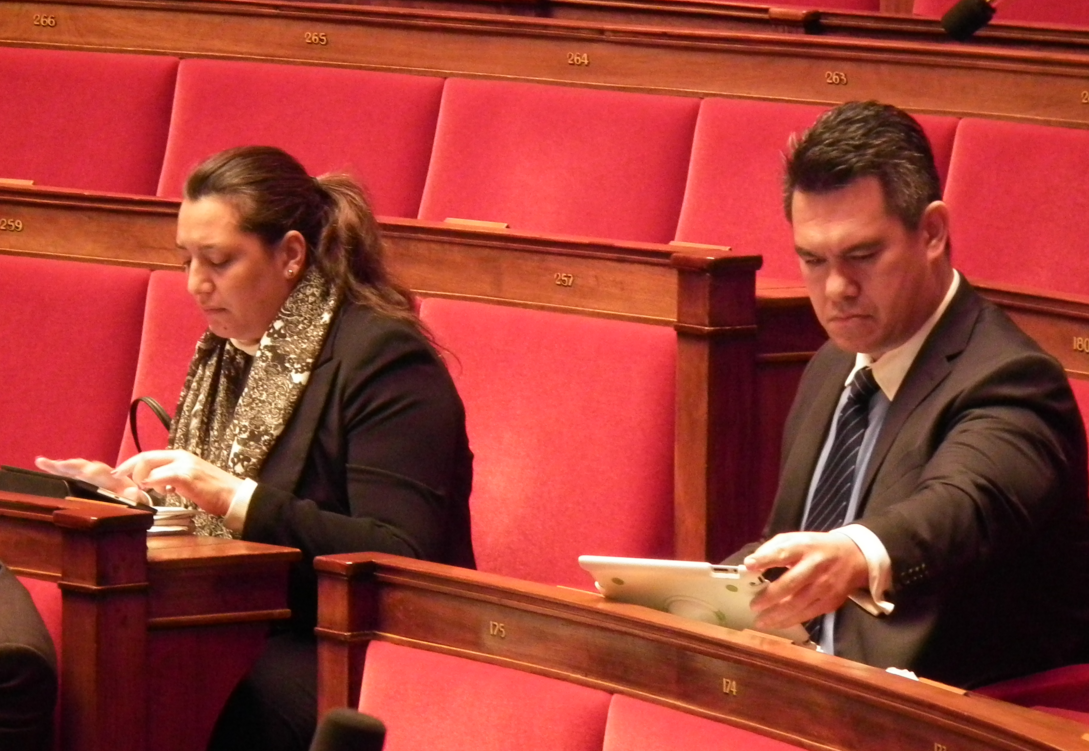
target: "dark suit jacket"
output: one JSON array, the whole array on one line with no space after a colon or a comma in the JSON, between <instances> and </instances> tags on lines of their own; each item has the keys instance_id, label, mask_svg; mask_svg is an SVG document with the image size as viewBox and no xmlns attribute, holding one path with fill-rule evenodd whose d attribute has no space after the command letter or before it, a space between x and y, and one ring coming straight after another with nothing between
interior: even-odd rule
<instances>
[{"instance_id":1,"label":"dark suit jacket","mask_svg":"<svg viewBox=\"0 0 1089 751\"><path fill-rule=\"evenodd\" d=\"M10 571L0 563L0 748L33 751L48 748L52 737L53 715L58 689L57 664L53 643L29 593Z\"/></svg>"},{"instance_id":2,"label":"dark suit jacket","mask_svg":"<svg viewBox=\"0 0 1089 751\"><path fill-rule=\"evenodd\" d=\"M296 625L305 630L313 626L316 610L316 583L311 563L314 556L344 552L377 551L473 567L468 501L472 478L472 455L468 447L463 406L445 366L426 339L411 326L379 316L360 306L345 304L336 317L297 408L262 467L242 533L244 539L300 548L305 556L292 570L291 603Z\"/></svg>"},{"instance_id":3,"label":"dark suit jacket","mask_svg":"<svg viewBox=\"0 0 1089 751\"><path fill-rule=\"evenodd\" d=\"M836 654L880 667L898 666L953 685L972 686L1084 659L1089 655L1089 516L1085 431L1063 369L963 279L959 290L920 351L888 411L863 481L859 522L873 531L887 548L892 564L892 616L876 618L850 602L839 610L836 628ZM780 488L764 535L799 529L809 483L854 356L828 344L817 353L805 372L786 427Z\"/></svg>"}]
</instances>

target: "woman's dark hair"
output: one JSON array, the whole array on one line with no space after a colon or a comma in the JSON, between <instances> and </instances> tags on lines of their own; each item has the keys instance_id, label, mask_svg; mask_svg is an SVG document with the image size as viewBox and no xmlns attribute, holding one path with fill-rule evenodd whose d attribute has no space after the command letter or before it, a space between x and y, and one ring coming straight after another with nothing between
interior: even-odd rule
<instances>
[{"instance_id":1,"label":"woman's dark hair","mask_svg":"<svg viewBox=\"0 0 1089 751\"><path fill-rule=\"evenodd\" d=\"M931 202L941 200L940 182L929 140L919 123L905 112L893 106L872 101L846 103L825 112L800 140L792 141L791 150L787 157L784 184L784 208L788 220L792 219L792 201L794 192L819 193L839 189L862 177L877 177L882 188L887 210L898 217L909 229L917 229L925 209Z\"/></svg>"},{"instance_id":2,"label":"woman's dark hair","mask_svg":"<svg viewBox=\"0 0 1089 751\"><path fill-rule=\"evenodd\" d=\"M243 146L222 151L203 162L187 178L184 193L185 199L192 201L214 196L229 201L238 213L241 230L258 235L267 246L275 246L291 230L297 230L306 241L308 262L346 298L391 318L408 322L423 330L415 311L412 293L389 276L383 261L383 246L377 222L361 187L349 175L327 174L313 179L296 159L279 148L264 146Z\"/></svg>"}]
</instances>

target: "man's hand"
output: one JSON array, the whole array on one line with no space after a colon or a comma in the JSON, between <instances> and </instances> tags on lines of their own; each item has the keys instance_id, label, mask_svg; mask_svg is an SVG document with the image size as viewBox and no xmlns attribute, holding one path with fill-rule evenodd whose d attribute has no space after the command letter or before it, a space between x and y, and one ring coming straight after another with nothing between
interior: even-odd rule
<instances>
[{"instance_id":1,"label":"man's hand","mask_svg":"<svg viewBox=\"0 0 1089 751\"><path fill-rule=\"evenodd\" d=\"M866 559L855 543L846 535L823 532L792 532L775 536L744 559L743 563L748 570L758 573L775 568L787 568L785 572L752 601L751 606L757 616L755 623L758 627L773 629L786 628L838 609L853 592L868 587L868 569Z\"/></svg>"}]
</instances>

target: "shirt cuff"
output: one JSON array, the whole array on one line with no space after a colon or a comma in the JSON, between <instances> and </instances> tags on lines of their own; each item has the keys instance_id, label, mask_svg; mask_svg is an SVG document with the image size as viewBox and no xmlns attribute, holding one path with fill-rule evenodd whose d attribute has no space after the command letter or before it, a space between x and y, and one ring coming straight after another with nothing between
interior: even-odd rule
<instances>
[{"instance_id":1,"label":"shirt cuff","mask_svg":"<svg viewBox=\"0 0 1089 751\"><path fill-rule=\"evenodd\" d=\"M871 614L877 616L890 614L894 608L894 604L883 599L891 584L891 561L886 548L877 536L867 527L857 524L852 524L832 531L850 538L861 551L866 561L868 569L869 591L860 591L850 596L853 601Z\"/></svg>"},{"instance_id":2,"label":"shirt cuff","mask_svg":"<svg viewBox=\"0 0 1089 751\"><path fill-rule=\"evenodd\" d=\"M224 519L224 525L232 532L240 534L243 528L251 499L257 486L255 481L247 478L243 480L233 496Z\"/></svg>"}]
</instances>

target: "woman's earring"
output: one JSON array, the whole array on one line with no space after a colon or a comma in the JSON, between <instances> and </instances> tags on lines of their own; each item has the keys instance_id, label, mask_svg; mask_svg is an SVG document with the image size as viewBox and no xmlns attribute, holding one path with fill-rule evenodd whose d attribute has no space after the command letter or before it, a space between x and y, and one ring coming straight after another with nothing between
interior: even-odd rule
<instances>
[{"instance_id":1,"label":"woman's earring","mask_svg":"<svg viewBox=\"0 0 1089 751\"><path fill-rule=\"evenodd\" d=\"M290 269L287 269L287 274L288 278L292 278L294 276L295 272L296 271L292 268L288 268Z\"/></svg>"}]
</instances>

